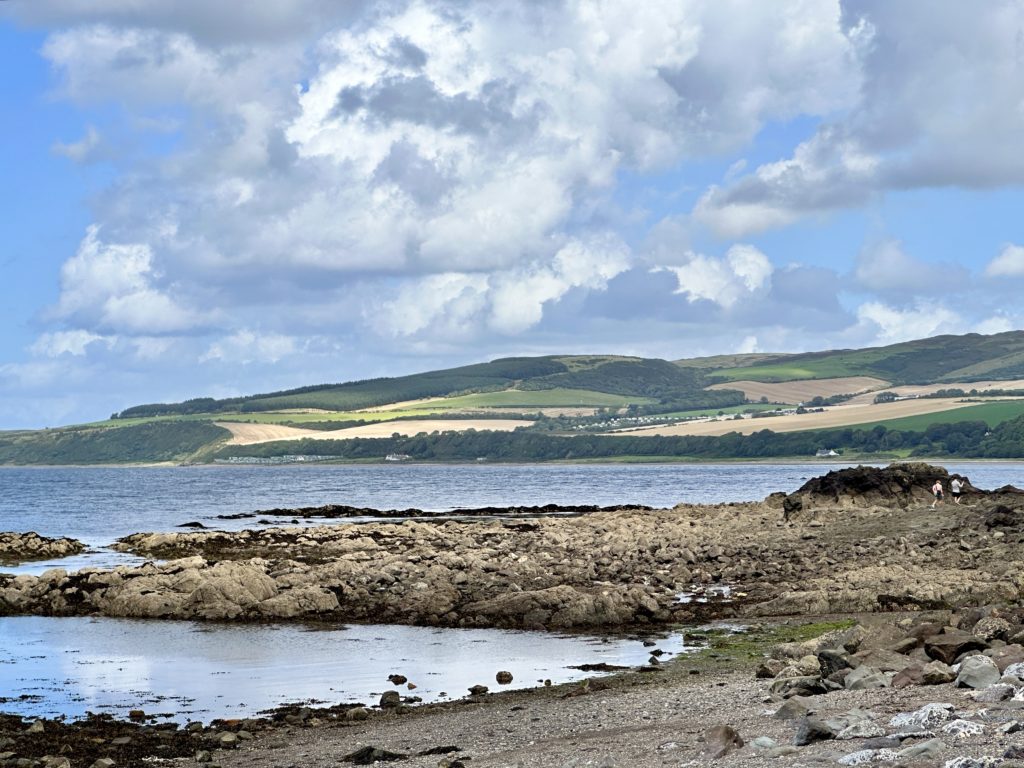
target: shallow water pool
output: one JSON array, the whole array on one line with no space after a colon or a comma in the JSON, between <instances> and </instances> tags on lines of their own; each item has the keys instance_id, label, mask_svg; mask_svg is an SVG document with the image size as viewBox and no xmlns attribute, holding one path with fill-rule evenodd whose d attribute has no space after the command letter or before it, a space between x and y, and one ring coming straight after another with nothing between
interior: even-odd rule
<instances>
[{"instance_id":1,"label":"shallow water pool","mask_svg":"<svg viewBox=\"0 0 1024 768\"><path fill-rule=\"evenodd\" d=\"M262 710L293 702L377 704L381 692L394 689L429 702L466 696L471 685L485 684L493 691L536 686L548 678L555 684L591 677L595 674L569 668L584 664L645 665L654 647L645 647L639 638L607 638L539 632L469 629L444 629L383 625L355 625L323 629L289 625L232 625L190 622L79 618L11 617L0 619L0 710L30 716L80 716L88 711L125 716L134 708L180 721L254 716ZM681 632L650 636L667 655L689 652ZM390 674L401 674L416 686L414 691L387 681ZM498 685L494 678L499 669L513 673L512 685Z\"/></svg>"}]
</instances>

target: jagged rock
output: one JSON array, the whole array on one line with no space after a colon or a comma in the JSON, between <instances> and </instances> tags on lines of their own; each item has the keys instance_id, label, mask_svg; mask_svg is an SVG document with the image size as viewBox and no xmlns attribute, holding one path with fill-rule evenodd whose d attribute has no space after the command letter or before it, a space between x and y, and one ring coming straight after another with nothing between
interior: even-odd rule
<instances>
[{"instance_id":1,"label":"jagged rock","mask_svg":"<svg viewBox=\"0 0 1024 768\"><path fill-rule=\"evenodd\" d=\"M377 762L393 761L406 759L408 755L400 753L395 753L378 747L367 745L343 757L343 761L359 765L372 765Z\"/></svg>"},{"instance_id":2,"label":"jagged rock","mask_svg":"<svg viewBox=\"0 0 1024 768\"><path fill-rule=\"evenodd\" d=\"M496 673L496 681L498 684L505 685L511 684L513 681L513 676L511 672L505 671L500 671Z\"/></svg>"},{"instance_id":3,"label":"jagged rock","mask_svg":"<svg viewBox=\"0 0 1024 768\"><path fill-rule=\"evenodd\" d=\"M984 654L993 660L1001 672L1005 672L1007 668L1012 665L1024 662L1024 647L1017 644L1009 644L1004 646L990 649L985 651Z\"/></svg>"},{"instance_id":4,"label":"jagged rock","mask_svg":"<svg viewBox=\"0 0 1024 768\"><path fill-rule=\"evenodd\" d=\"M862 666L853 670L845 677L844 684L845 688L852 690L860 690L874 688L882 688L889 687L891 678L879 670L866 666Z\"/></svg>"},{"instance_id":5,"label":"jagged rock","mask_svg":"<svg viewBox=\"0 0 1024 768\"><path fill-rule=\"evenodd\" d=\"M921 502L931 498L930 487L938 478L945 484L950 476L945 469L922 463L892 464L883 469L861 466L832 471L823 476L811 479L783 501L794 513L803 511L809 507L838 506L898 505L904 507L915 501Z\"/></svg>"},{"instance_id":6,"label":"jagged rock","mask_svg":"<svg viewBox=\"0 0 1024 768\"><path fill-rule=\"evenodd\" d=\"M778 746L777 742L772 738L765 736L761 736L754 739L750 742L750 746L753 751L762 751L774 749Z\"/></svg>"},{"instance_id":7,"label":"jagged rock","mask_svg":"<svg viewBox=\"0 0 1024 768\"><path fill-rule=\"evenodd\" d=\"M996 683L976 692L973 696L974 700L983 703L996 703L1010 699L1015 695L1016 689L1013 685Z\"/></svg>"},{"instance_id":8,"label":"jagged rock","mask_svg":"<svg viewBox=\"0 0 1024 768\"><path fill-rule=\"evenodd\" d=\"M829 690L817 676L801 676L797 677L775 679L770 688L770 692L787 698L794 696L812 696L825 693Z\"/></svg>"},{"instance_id":9,"label":"jagged rock","mask_svg":"<svg viewBox=\"0 0 1024 768\"><path fill-rule=\"evenodd\" d=\"M897 759L919 759L923 760L937 757L945 747L944 742L940 739L930 739L930 740L915 744L900 750L897 754Z\"/></svg>"},{"instance_id":10,"label":"jagged rock","mask_svg":"<svg viewBox=\"0 0 1024 768\"><path fill-rule=\"evenodd\" d=\"M897 758L897 752L888 748L883 748L879 749L861 749L841 757L836 761L841 765L854 766L875 763L887 763L894 762Z\"/></svg>"},{"instance_id":11,"label":"jagged rock","mask_svg":"<svg viewBox=\"0 0 1024 768\"><path fill-rule=\"evenodd\" d=\"M805 717L812 709L810 700L802 696L794 695L781 705L774 714L774 718L786 720L793 720Z\"/></svg>"},{"instance_id":12,"label":"jagged rock","mask_svg":"<svg viewBox=\"0 0 1024 768\"><path fill-rule=\"evenodd\" d=\"M735 750L744 747L744 742L737 731L729 725L719 725L706 730L702 735L702 739L705 745L701 752L702 756L712 759L718 759Z\"/></svg>"},{"instance_id":13,"label":"jagged rock","mask_svg":"<svg viewBox=\"0 0 1024 768\"><path fill-rule=\"evenodd\" d=\"M835 739L837 733L824 721L816 718L806 717L799 722L794 740L795 746L804 746L819 741Z\"/></svg>"},{"instance_id":14,"label":"jagged rock","mask_svg":"<svg viewBox=\"0 0 1024 768\"><path fill-rule=\"evenodd\" d=\"M841 726L837 731L835 739L840 740L846 740L858 738L864 739L881 737L885 736L885 729L876 723L865 713L858 719L829 719L828 724L835 729L837 725Z\"/></svg>"},{"instance_id":15,"label":"jagged rock","mask_svg":"<svg viewBox=\"0 0 1024 768\"><path fill-rule=\"evenodd\" d=\"M917 664L905 668L894 675L891 681L891 687L898 689L925 684L924 679L924 666Z\"/></svg>"},{"instance_id":16,"label":"jagged rock","mask_svg":"<svg viewBox=\"0 0 1024 768\"><path fill-rule=\"evenodd\" d=\"M757 668L755 675L758 679L768 679L775 678L782 670L785 666L782 661L775 659L765 659Z\"/></svg>"},{"instance_id":17,"label":"jagged rock","mask_svg":"<svg viewBox=\"0 0 1024 768\"><path fill-rule=\"evenodd\" d=\"M991 659L980 655L967 657L962 663L956 679L956 686L976 689L985 688L998 682L1001 676L998 667Z\"/></svg>"},{"instance_id":18,"label":"jagged rock","mask_svg":"<svg viewBox=\"0 0 1024 768\"><path fill-rule=\"evenodd\" d=\"M17 532L0 532L0 563L16 563L25 561L58 559L85 551L85 545L80 541L69 538L53 538L41 536L34 532L21 533Z\"/></svg>"},{"instance_id":19,"label":"jagged rock","mask_svg":"<svg viewBox=\"0 0 1024 768\"><path fill-rule=\"evenodd\" d=\"M957 738L964 738L982 735L985 729L983 724L965 719L955 719L942 726L941 731Z\"/></svg>"},{"instance_id":20,"label":"jagged rock","mask_svg":"<svg viewBox=\"0 0 1024 768\"><path fill-rule=\"evenodd\" d=\"M922 669L922 683L925 685L935 685L953 682L956 678L956 674L950 666L941 661L936 660L925 665Z\"/></svg>"},{"instance_id":21,"label":"jagged rock","mask_svg":"<svg viewBox=\"0 0 1024 768\"><path fill-rule=\"evenodd\" d=\"M1012 626L1006 619L995 617L986 617L977 622L971 630L972 634L986 641L990 641L994 639L1007 640L1012 630Z\"/></svg>"},{"instance_id":22,"label":"jagged rock","mask_svg":"<svg viewBox=\"0 0 1024 768\"><path fill-rule=\"evenodd\" d=\"M988 648L988 644L981 639L964 632L946 632L926 639L924 646L926 653L930 658L939 660L947 664L953 664L962 653L973 650L984 650Z\"/></svg>"},{"instance_id":23,"label":"jagged rock","mask_svg":"<svg viewBox=\"0 0 1024 768\"><path fill-rule=\"evenodd\" d=\"M819 673L822 678L827 678L836 672L843 669L848 669L853 666L845 653L832 649L824 649L818 652L817 657L819 665Z\"/></svg>"},{"instance_id":24,"label":"jagged rock","mask_svg":"<svg viewBox=\"0 0 1024 768\"><path fill-rule=\"evenodd\" d=\"M900 713L892 717L890 721L890 726L898 728L912 727L931 728L947 721L951 718L954 708L952 704L946 703L929 703L914 712Z\"/></svg>"}]
</instances>

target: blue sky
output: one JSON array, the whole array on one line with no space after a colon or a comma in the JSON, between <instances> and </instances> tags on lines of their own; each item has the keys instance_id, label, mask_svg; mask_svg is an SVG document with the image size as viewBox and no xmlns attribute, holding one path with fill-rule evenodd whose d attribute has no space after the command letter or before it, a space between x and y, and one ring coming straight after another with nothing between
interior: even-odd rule
<instances>
[{"instance_id":1,"label":"blue sky","mask_svg":"<svg viewBox=\"0 0 1024 768\"><path fill-rule=\"evenodd\" d=\"M135 403L238 394L417 371L517 354L604 352L675 358L742 351L796 351L881 344L943 333L996 332L1024 327L1019 293L1024 284L1024 152L1024 68L1017 50L1024 26L1023 0L999 0L981 5L822 0L571 3L285 0L255 6L245 16L202 0L8 0L0 5L0 60L5 118L0 123L3 222L0 360L0 428L30 428L99 419Z\"/></svg>"}]
</instances>

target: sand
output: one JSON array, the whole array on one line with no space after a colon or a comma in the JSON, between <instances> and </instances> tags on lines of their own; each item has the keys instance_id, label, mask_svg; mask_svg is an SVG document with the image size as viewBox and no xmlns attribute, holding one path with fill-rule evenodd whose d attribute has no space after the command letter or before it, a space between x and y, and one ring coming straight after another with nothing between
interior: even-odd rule
<instances>
[{"instance_id":1,"label":"sand","mask_svg":"<svg viewBox=\"0 0 1024 768\"><path fill-rule=\"evenodd\" d=\"M512 431L516 428L530 426L533 421L510 419L424 419L418 420L387 421L335 430L313 430L280 425L227 422L217 422L217 425L230 431L233 435L226 445L250 445L262 443L310 438L321 440L340 440L358 438L390 437L394 432L408 437L422 432L447 431L466 431L471 429L481 431Z\"/></svg>"}]
</instances>

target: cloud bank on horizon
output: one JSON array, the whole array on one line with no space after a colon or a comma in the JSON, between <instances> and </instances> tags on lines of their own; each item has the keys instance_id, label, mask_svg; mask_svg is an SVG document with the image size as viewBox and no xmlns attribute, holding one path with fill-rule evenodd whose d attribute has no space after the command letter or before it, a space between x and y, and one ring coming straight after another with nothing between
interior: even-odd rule
<instances>
[{"instance_id":1,"label":"cloud bank on horizon","mask_svg":"<svg viewBox=\"0 0 1024 768\"><path fill-rule=\"evenodd\" d=\"M1024 326L1018 295L1024 284L1024 155L1018 148L1024 129L1024 2L957 3L706 0L682 2L410 0L384 3L286 0L246 7L192 0L13 0L0 6L0 29L32 43L7 55L6 72L45 70L20 103L43 127L35 158L8 126L6 153L19 152L22 169L60 162L62 182L86 209L84 225L45 238L59 209L10 222L18 246L0 258L25 283L4 311L14 333L0 348L0 426L33 426L96 418L136 402L241 393L415 371L506 355L602 351L674 358L739 351L790 351L891 342L948 332L995 332Z\"/></svg>"}]
</instances>

